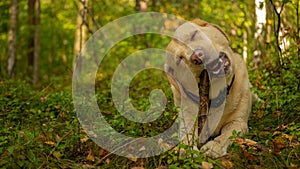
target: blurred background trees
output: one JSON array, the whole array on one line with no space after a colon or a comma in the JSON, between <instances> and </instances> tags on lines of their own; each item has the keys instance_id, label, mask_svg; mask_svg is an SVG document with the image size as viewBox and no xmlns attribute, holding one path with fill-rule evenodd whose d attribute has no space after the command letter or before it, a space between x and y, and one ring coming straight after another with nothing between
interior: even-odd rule
<instances>
[{"instance_id":1,"label":"blurred background trees","mask_svg":"<svg viewBox=\"0 0 300 169\"><path fill-rule=\"evenodd\" d=\"M232 44L232 48L237 52L241 54L250 67L256 68L270 66L278 68L278 72L288 64L297 59L299 62L299 46L300 42L299 33L299 0L259 0L251 1L233 0L229 1L211 0L174 0L170 1L162 0L71 0L62 1L46 0L41 1L37 0L15 0L9 1L0 1L0 13L1 17L0 24L0 41L2 45L0 47L0 74L2 79L11 78L20 78L34 83L51 81L54 78L65 78L72 74L72 69L75 59L87 39L102 26L111 21L120 17L139 12L153 11L174 14L188 20L195 18L200 18L219 25L225 30L230 37Z\"/></svg>"}]
</instances>

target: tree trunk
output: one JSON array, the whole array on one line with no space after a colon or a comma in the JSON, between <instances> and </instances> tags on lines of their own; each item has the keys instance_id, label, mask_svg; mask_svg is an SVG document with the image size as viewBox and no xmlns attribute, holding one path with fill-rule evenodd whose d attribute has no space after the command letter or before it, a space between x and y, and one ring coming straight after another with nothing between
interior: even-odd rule
<instances>
[{"instance_id":1,"label":"tree trunk","mask_svg":"<svg viewBox=\"0 0 300 169\"><path fill-rule=\"evenodd\" d=\"M87 24L86 26L87 20L87 14L88 0L81 0L79 4L77 17L76 26L75 38L74 45L74 52L73 65L73 69L75 68L76 60L76 59L80 52L86 40L87 36Z\"/></svg>"},{"instance_id":2,"label":"tree trunk","mask_svg":"<svg viewBox=\"0 0 300 169\"><path fill-rule=\"evenodd\" d=\"M266 25L265 43L266 43L267 47L266 45L265 56L263 62L267 62L271 57L271 53L272 53L269 48L272 46L270 45L272 42L271 38L272 34L272 23L268 22L267 21ZM267 20L272 20L272 15L273 9L271 4L270 3L266 3L266 16Z\"/></svg>"},{"instance_id":3,"label":"tree trunk","mask_svg":"<svg viewBox=\"0 0 300 169\"><path fill-rule=\"evenodd\" d=\"M16 0L12 0L11 8L10 27L8 34L8 62L7 69L8 77L10 78L14 76L15 75L14 70L16 59L16 48L17 30L18 11L18 1Z\"/></svg>"},{"instance_id":4,"label":"tree trunk","mask_svg":"<svg viewBox=\"0 0 300 169\"><path fill-rule=\"evenodd\" d=\"M29 34L28 41L28 51L27 55L28 59L29 73L31 74L32 69L34 62L34 38L35 30L34 32L35 26L35 1L37 0L28 0L28 21L29 29L28 36Z\"/></svg>"},{"instance_id":5,"label":"tree trunk","mask_svg":"<svg viewBox=\"0 0 300 169\"><path fill-rule=\"evenodd\" d=\"M256 25L255 37L256 41L255 45L254 56L253 62L255 66L257 66L261 65L263 60L262 56L264 56L263 49L264 43L265 45L264 34L265 34L264 29L266 25L266 2L265 4L264 0L255 0L255 5L256 7L255 12L256 22L255 27Z\"/></svg>"},{"instance_id":6,"label":"tree trunk","mask_svg":"<svg viewBox=\"0 0 300 169\"><path fill-rule=\"evenodd\" d=\"M297 27L297 31L296 38L299 39L300 39L300 24L299 20L300 22L299 18L300 20L299 15L300 1L299 0L297 1L296 10L296 16L297 20L296 23ZM298 52L298 61L300 58L300 50L299 46L297 50ZM298 85L298 90L300 87L300 85Z\"/></svg>"},{"instance_id":7,"label":"tree trunk","mask_svg":"<svg viewBox=\"0 0 300 169\"><path fill-rule=\"evenodd\" d=\"M33 76L33 84L36 84L38 81L38 68L40 52L40 0L36 0L35 7L35 26L34 43L34 55Z\"/></svg>"},{"instance_id":8,"label":"tree trunk","mask_svg":"<svg viewBox=\"0 0 300 169\"><path fill-rule=\"evenodd\" d=\"M140 0L136 0L135 3L135 11L138 11L136 12L140 11Z\"/></svg>"}]
</instances>

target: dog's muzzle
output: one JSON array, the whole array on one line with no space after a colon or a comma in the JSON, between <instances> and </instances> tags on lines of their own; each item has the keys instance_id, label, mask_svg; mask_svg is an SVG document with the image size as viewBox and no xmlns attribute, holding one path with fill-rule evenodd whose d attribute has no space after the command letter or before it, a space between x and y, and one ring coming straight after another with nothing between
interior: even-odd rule
<instances>
[{"instance_id":1,"label":"dog's muzzle","mask_svg":"<svg viewBox=\"0 0 300 169\"><path fill-rule=\"evenodd\" d=\"M207 54L204 49L195 49L193 53L190 58L190 60L193 64L198 65L204 64L204 66L207 70L210 76L210 78L219 78L224 77L227 72L229 71L230 63L228 56L224 52L220 52L218 57L215 57L217 58L213 60L211 59L212 57Z\"/></svg>"}]
</instances>

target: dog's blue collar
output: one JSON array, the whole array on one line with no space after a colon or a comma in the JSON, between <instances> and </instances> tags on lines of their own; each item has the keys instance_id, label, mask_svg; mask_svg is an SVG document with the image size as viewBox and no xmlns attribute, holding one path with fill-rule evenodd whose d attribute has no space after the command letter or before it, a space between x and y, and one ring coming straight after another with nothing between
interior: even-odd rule
<instances>
[{"instance_id":1,"label":"dog's blue collar","mask_svg":"<svg viewBox=\"0 0 300 169\"><path fill-rule=\"evenodd\" d=\"M210 100L210 107L214 107L212 108L218 107L223 104L226 98L230 91L232 86L235 79L235 75L234 74L231 82L231 83L219 93L218 97L214 98ZM194 103L199 104L200 104L200 101L198 96L188 91L184 86L180 84L181 87L186 96L194 102Z\"/></svg>"}]
</instances>

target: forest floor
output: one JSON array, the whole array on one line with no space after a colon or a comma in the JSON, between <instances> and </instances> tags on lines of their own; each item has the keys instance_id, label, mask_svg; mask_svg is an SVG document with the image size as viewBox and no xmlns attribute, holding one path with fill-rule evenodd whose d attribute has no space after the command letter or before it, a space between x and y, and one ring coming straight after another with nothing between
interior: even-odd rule
<instances>
[{"instance_id":1,"label":"forest floor","mask_svg":"<svg viewBox=\"0 0 300 169\"><path fill-rule=\"evenodd\" d=\"M281 73L285 76L270 73L266 70L249 70L250 78L253 85L253 91L258 94L262 101L254 106L249 121L249 133L245 136L239 137L237 132L232 138L233 143L230 147L228 156L217 159L212 159L200 154L195 158L187 158L179 157L178 152L174 149L158 156L140 159L120 157L110 153L96 145L87 135L80 125L73 106L71 85L65 85L69 80L40 84L39 88L34 88L25 81L15 80L0 81L0 168L133 168L137 169L150 168L264 168L300 168L300 94L293 68ZM154 135L165 128L161 127L171 122L167 119L176 117L175 109L168 107L166 115L158 122L150 126L138 126L123 118L113 107L110 94L109 83L100 80L96 90L98 103L109 122L115 129L134 136L140 136L140 129ZM131 95L136 100L132 103L143 111L149 107L149 103L146 97L153 88L159 84L164 84L167 89L169 84L164 76L162 80L166 83L151 84L148 78L142 74L134 80L139 81L141 86L137 85ZM146 91L145 95L137 94L142 91ZM169 88L166 93L171 96Z\"/></svg>"}]
</instances>

